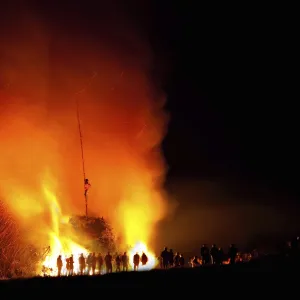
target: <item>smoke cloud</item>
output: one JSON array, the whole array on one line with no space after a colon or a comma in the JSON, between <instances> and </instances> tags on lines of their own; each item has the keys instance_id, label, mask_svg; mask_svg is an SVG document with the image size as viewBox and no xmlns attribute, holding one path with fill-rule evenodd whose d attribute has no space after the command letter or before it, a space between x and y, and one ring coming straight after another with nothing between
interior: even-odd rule
<instances>
[{"instance_id":1,"label":"smoke cloud","mask_svg":"<svg viewBox=\"0 0 300 300\"><path fill-rule=\"evenodd\" d=\"M41 215L45 221L47 213L47 202L44 198L42 185L46 185L56 196L63 212L68 215L85 213L83 190L83 172L75 101L78 101L82 130L86 176L92 185L89 194L89 214L107 217L112 221L114 227L124 235L127 243L132 243L143 237L147 241L151 236L151 229L156 222L165 216L167 209L162 188L166 168L160 149L160 144L166 132L167 116L163 110L165 95L153 83L151 76L154 59L147 39L123 10L106 3L103 8L83 20L78 17L86 13L85 7L63 7L50 17L52 7L18 9L13 18L2 19L0 63L1 72L0 117L0 135L1 139L0 158L0 195L24 225L37 224Z\"/></svg>"},{"instance_id":2,"label":"smoke cloud","mask_svg":"<svg viewBox=\"0 0 300 300\"><path fill-rule=\"evenodd\" d=\"M299 213L299 206L295 200L285 193L281 195L262 186L248 182L225 180L218 180L206 181L192 178L173 180L168 189L169 193L175 197L180 204L176 212L168 221L164 220L158 224L159 235L157 242L171 247L176 251L180 251L194 255L199 252L201 244L206 243L210 245L215 243L226 251L231 243L235 243L240 250L250 250L254 247L263 251L278 251L277 246L288 238L298 234L299 226L297 222Z\"/></svg>"}]
</instances>

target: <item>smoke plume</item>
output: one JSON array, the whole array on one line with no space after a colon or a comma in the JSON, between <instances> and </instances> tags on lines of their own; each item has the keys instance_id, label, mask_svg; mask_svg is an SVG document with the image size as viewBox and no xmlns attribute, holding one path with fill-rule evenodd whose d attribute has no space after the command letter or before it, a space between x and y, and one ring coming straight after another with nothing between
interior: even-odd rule
<instances>
[{"instance_id":1,"label":"smoke plume","mask_svg":"<svg viewBox=\"0 0 300 300\"><path fill-rule=\"evenodd\" d=\"M2 19L1 33L2 39L0 58L1 77L0 112L0 135L1 139L0 158L0 196L11 208L23 225L28 226L47 220L47 202L44 198L43 186L47 185L57 198L63 213L68 215L85 213L83 189L83 171L76 109L78 104L82 129L85 171L91 185L88 204L89 214L107 217L112 221L114 227L122 233L127 243L133 243L140 239L150 240L153 224L165 216L166 206L162 188L165 166L160 149L160 143L165 134L167 117L163 109L165 96L153 83L151 76L153 58L147 38L135 25L124 11L106 3L103 8L83 19L79 19L87 12L85 7L62 7L53 14L54 7L20 9L12 18Z\"/></svg>"}]
</instances>

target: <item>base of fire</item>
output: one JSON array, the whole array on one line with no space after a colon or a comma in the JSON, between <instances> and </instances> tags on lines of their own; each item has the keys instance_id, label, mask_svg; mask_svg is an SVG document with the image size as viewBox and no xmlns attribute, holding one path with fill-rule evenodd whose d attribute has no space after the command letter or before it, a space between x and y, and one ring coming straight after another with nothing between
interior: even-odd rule
<instances>
[{"instance_id":1,"label":"base of fire","mask_svg":"<svg viewBox=\"0 0 300 300\"><path fill-rule=\"evenodd\" d=\"M112 255L112 270L108 272L104 263L100 269L97 262L95 270L86 262L84 268L80 268L80 256L84 256L84 261L87 262L90 252L86 249L75 243L70 242L64 245L58 240L52 251L49 247L49 252L44 261L41 267L41 272L37 275L46 276L60 276L83 275L100 275L112 272L124 271L123 266L121 263L119 270L116 261L116 256L119 254ZM128 267L125 271L134 271L134 255L137 254L141 257L144 252L148 259L147 264L140 262L136 270L139 271L145 271L153 269L158 266L158 260L152 252L147 247L144 243L139 242L127 252L128 258ZM66 260L72 256L73 260L73 267L71 271ZM61 270L59 271L57 264L57 258L60 257L62 262Z\"/></svg>"},{"instance_id":2,"label":"base of fire","mask_svg":"<svg viewBox=\"0 0 300 300\"><path fill-rule=\"evenodd\" d=\"M123 264L121 263L118 269L117 256L121 257L126 252L128 263L128 268L124 268L129 271L134 270L134 255L138 253L141 258L144 252L148 258L147 263L140 262L136 271L143 271L153 269L158 265L158 261L154 254L149 250L144 242L137 242L134 246L123 249L117 250L117 240L111 227L103 218L95 218L89 217L87 220L85 216L77 216L69 219L68 226L71 225L73 234L70 235L70 230L65 235L63 230L57 230L52 232L49 236L49 242L50 246L47 250L47 252L38 272L38 275L47 276L90 275L103 274L107 273L105 262L105 256L110 252L112 263L112 268L109 272L123 271ZM95 253L94 259L96 263L93 268L91 262L93 253ZM99 266L100 255L103 262L101 269ZM72 267L70 269L70 257L72 256ZM59 270L58 265L62 268ZM74 237L71 240L70 236Z\"/></svg>"}]
</instances>

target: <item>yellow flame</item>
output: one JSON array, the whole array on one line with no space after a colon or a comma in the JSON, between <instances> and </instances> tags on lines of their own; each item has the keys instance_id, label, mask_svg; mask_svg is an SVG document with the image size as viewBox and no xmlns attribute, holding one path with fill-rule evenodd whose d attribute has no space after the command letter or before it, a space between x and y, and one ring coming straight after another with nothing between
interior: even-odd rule
<instances>
[{"instance_id":1,"label":"yellow flame","mask_svg":"<svg viewBox=\"0 0 300 300\"><path fill-rule=\"evenodd\" d=\"M48 269L47 275L53 276L57 276L57 259L60 254L63 262L62 275L67 275L66 263L66 259L72 255L73 255L74 265L74 272L76 275L79 271L79 256L83 253L85 257L88 253L88 251L76 243L69 237L61 235L60 228L60 223L66 223L66 217L62 215L62 212L56 197L54 193L50 189L45 182L42 187L44 196L50 208L52 225L49 234L50 254L48 255L42 265Z\"/></svg>"},{"instance_id":2,"label":"yellow flame","mask_svg":"<svg viewBox=\"0 0 300 300\"><path fill-rule=\"evenodd\" d=\"M73 255L74 267L73 274L79 274L79 257L82 253L86 259L88 255L88 250L74 241L69 231L62 230L64 224L68 224L68 217L64 216L58 201L58 197L54 192L56 188L55 182L50 174L46 172L41 187L43 201L44 205L43 210L50 213L50 223L41 223L42 229L46 234L47 238L47 243L50 247L50 252L47 256L42 264L41 269L37 272L40 274L46 274L50 276L55 276L58 274L57 261L59 254L63 262L62 275L67 275L66 259ZM144 198L142 203L150 203L150 194L145 190L139 190L139 192L132 193L128 200L123 202L125 204L121 206L123 214L122 220L125 231L125 236L127 243L135 245L129 252L129 263L133 270L133 257L137 252L141 257L143 252L147 255L148 261L146 265L139 264L139 271L143 271L152 269L156 267L158 262L154 254L148 249L146 241L148 241L151 233L151 223L149 219L151 213L153 213L151 207L143 205L139 205L138 199Z\"/></svg>"},{"instance_id":3,"label":"yellow flame","mask_svg":"<svg viewBox=\"0 0 300 300\"><path fill-rule=\"evenodd\" d=\"M146 265L140 264L139 269L140 271L154 269L157 265L158 261L152 251L148 249L148 244L150 240L154 226L154 221L160 218L161 211L158 205L161 201L158 194L152 189L151 184L147 184L135 175L134 180L135 184L127 187L124 199L120 204L117 216L122 227L122 231L124 232L124 237L127 245L134 245L132 249L129 252L130 265L133 267L133 256L137 253L141 256L143 252L147 255L148 261Z\"/></svg>"},{"instance_id":4,"label":"yellow flame","mask_svg":"<svg viewBox=\"0 0 300 300\"><path fill-rule=\"evenodd\" d=\"M42 188L46 203L48 203L51 214L51 228L48 234L50 249L51 253L44 259L43 265L46 269L45 273L49 276L55 276L58 274L57 263L57 259L60 254L63 262L62 275L67 275L66 263L66 259L73 255L74 265L74 274L79 274L79 256L83 253L84 257L87 257L88 251L83 247L74 242L69 236L62 235L59 224L67 222L67 218L63 215L56 196L50 189L46 183L43 183ZM129 252L130 265L133 270L133 257L137 252L141 257L143 252L148 256L148 261L146 265L140 264L138 270L141 271L151 270L157 266L158 262L154 254L149 250L144 242L138 242ZM127 239L136 238L141 237L145 231L145 227L143 226L139 227L134 225L137 220L125 214L126 219ZM138 208L133 214L138 217L138 221L142 217Z\"/></svg>"},{"instance_id":5,"label":"yellow flame","mask_svg":"<svg viewBox=\"0 0 300 300\"><path fill-rule=\"evenodd\" d=\"M70 257L73 253L74 265L74 274L79 274L79 257L81 253L87 256L87 250L77 244L66 238L60 239L54 235L52 236L51 251L51 255L47 256L44 262L43 261L43 266L49 269L48 275L52 276L56 276L58 271L57 268L57 258L60 254L63 262L62 275L67 275L66 263L66 259Z\"/></svg>"},{"instance_id":6,"label":"yellow flame","mask_svg":"<svg viewBox=\"0 0 300 300\"><path fill-rule=\"evenodd\" d=\"M126 199L120 206L121 215L123 219L123 225L125 233L125 238L128 244L132 245L139 241L149 241L151 234L153 214L157 213L153 211L153 207L151 207L151 195L147 188L139 186L140 187L131 188Z\"/></svg>"}]
</instances>

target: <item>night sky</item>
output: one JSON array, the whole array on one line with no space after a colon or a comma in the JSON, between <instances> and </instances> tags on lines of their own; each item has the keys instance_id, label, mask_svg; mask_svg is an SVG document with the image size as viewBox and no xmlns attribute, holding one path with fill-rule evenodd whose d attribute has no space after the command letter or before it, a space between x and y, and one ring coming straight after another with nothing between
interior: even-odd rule
<instances>
[{"instance_id":1,"label":"night sky","mask_svg":"<svg viewBox=\"0 0 300 300\"><path fill-rule=\"evenodd\" d=\"M260 13L249 8L240 13L224 7L214 8L201 7L197 8L186 4L176 8L177 17L169 22L165 33L174 68L166 87L168 98L168 108L171 112L172 118L165 144L165 152L171 167L170 176L184 176L208 179L220 178L250 180L267 186L272 189L279 188L297 190L298 180L297 171L299 167L297 133L298 127L295 79L293 74L295 53L293 34L293 29L267 14L262 7ZM165 25L170 20L162 18Z\"/></svg>"},{"instance_id":2,"label":"night sky","mask_svg":"<svg viewBox=\"0 0 300 300\"><path fill-rule=\"evenodd\" d=\"M167 96L166 108L171 116L168 132L162 145L169 168L166 181L166 187L179 203L175 217L161 226L163 239L175 245L195 245L203 241L212 242L203 232L207 221L210 235L227 244L227 239L221 239L217 232L224 225L229 230L237 227L241 219L247 219L246 226L250 232L253 217L259 224L259 233L269 218L273 220L264 232L272 231L273 236L277 234L276 225L290 229L291 211L295 214L295 206L299 201L298 181L299 177L298 110L299 92L296 86L296 75L298 70L296 62L297 42L292 18L283 17L283 8L268 7L218 6L207 7L192 1L148 1L144 5L137 1L129 1L128 5L115 5L114 9L124 9L150 40L155 56L152 76L160 82ZM103 13L96 10L97 4L87 1L81 6L79 1L72 1L76 13L68 15L65 10L71 2L64 1L59 4L45 4L33 5L47 21L56 15L57 31L62 25L72 33L89 25L91 34L96 34L102 24ZM194 236L199 229L205 238L196 238L189 244L185 238L187 230L192 230ZM269 212L279 205L285 214L280 221ZM230 207L243 204L252 206L247 212L233 211ZM181 241L176 243L176 237L171 237L172 228L179 230L184 227L177 237ZM194 215L189 226L185 212L194 210ZM267 205L259 212L252 207L263 203ZM230 219L236 219L235 224L223 225ZM219 225L215 225L217 217L223 220ZM242 232L234 236L240 239Z\"/></svg>"},{"instance_id":3,"label":"night sky","mask_svg":"<svg viewBox=\"0 0 300 300\"><path fill-rule=\"evenodd\" d=\"M186 231L196 236L201 232L199 242L210 242L212 238L224 243L229 241L230 237L246 244L251 240L258 241L268 244L268 239L273 241L285 237L298 230L299 176L298 118L296 80L294 76L296 68L296 48L294 18L287 19L283 12L274 7L259 7L197 6L190 1L173 5L169 2L163 6L157 5L157 27L165 29L160 31L160 36L165 52L169 53L173 68L165 87L168 97L167 108L171 113L171 120L167 137L164 142L164 151L169 167L167 185L180 203L179 211L171 224L186 224L181 234L181 226L174 225L182 241L186 241ZM166 239L170 238L171 225L167 230ZM189 217L181 216L186 213Z\"/></svg>"}]
</instances>

